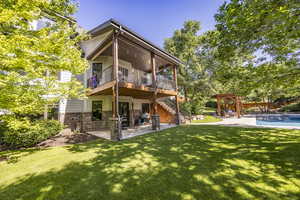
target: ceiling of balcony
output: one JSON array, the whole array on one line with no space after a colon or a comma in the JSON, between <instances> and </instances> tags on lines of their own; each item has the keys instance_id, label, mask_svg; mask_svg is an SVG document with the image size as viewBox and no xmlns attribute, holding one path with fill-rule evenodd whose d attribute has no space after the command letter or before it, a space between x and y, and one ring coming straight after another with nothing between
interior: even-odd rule
<instances>
[{"instance_id":1,"label":"ceiling of balcony","mask_svg":"<svg viewBox=\"0 0 300 200\"><path fill-rule=\"evenodd\" d=\"M147 50L132 42L125 38L120 37L119 42L119 59L126 61L131 63L134 68L147 72L151 72L152 71L151 62L151 55L150 51ZM159 56L155 56L156 64L156 65L158 69L165 68L172 65L171 63L164 59ZM112 45L110 45L107 49L102 52L100 56L112 56Z\"/></svg>"}]
</instances>

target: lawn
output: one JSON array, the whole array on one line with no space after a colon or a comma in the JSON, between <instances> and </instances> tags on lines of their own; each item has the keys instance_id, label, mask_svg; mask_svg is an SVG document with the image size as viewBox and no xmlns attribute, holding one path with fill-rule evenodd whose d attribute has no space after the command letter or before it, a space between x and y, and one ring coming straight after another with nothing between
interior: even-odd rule
<instances>
[{"instance_id":1,"label":"lawn","mask_svg":"<svg viewBox=\"0 0 300 200\"><path fill-rule=\"evenodd\" d=\"M215 116L205 115L203 120L192 120L192 123L209 123L222 121L222 119L214 117Z\"/></svg>"},{"instance_id":2,"label":"lawn","mask_svg":"<svg viewBox=\"0 0 300 200\"><path fill-rule=\"evenodd\" d=\"M292 130L227 127L202 125L202 126L193 125L169 129L161 132L150 134L119 142L112 142L99 140L84 144L50 148L41 150L34 149L1 153L2 158L7 155L8 160L0 162L0 200L27 200L44 199L75 200L79 199L122 200L128 199L133 200L154 200L159 199L182 200L201 199L205 200L232 199L262 199L295 200L300 198L300 131Z\"/></svg>"}]
</instances>

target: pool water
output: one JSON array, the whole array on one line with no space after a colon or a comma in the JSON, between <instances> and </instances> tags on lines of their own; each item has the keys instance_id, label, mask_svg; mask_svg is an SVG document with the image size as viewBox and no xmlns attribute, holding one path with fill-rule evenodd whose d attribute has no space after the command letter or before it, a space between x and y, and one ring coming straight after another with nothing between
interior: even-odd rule
<instances>
[{"instance_id":1,"label":"pool water","mask_svg":"<svg viewBox=\"0 0 300 200\"><path fill-rule=\"evenodd\" d=\"M291 126L300 127L300 115L266 115L264 116L256 116L256 124L258 125L262 125L279 126Z\"/></svg>"}]
</instances>

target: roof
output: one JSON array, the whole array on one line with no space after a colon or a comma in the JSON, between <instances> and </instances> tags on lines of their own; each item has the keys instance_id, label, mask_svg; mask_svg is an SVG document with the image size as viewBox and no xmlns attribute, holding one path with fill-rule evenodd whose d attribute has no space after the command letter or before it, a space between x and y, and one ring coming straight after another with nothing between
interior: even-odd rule
<instances>
[{"instance_id":1,"label":"roof","mask_svg":"<svg viewBox=\"0 0 300 200\"><path fill-rule=\"evenodd\" d=\"M123 25L117 21L113 19L110 19L87 32L90 34L94 37L112 28L121 30L123 32L126 34L139 40L145 45L149 47L152 51L156 51L168 57L173 61L178 64L183 64L183 62L181 60L169 53L159 47L155 45L151 42L144 38L140 35L129 28Z\"/></svg>"}]
</instances>

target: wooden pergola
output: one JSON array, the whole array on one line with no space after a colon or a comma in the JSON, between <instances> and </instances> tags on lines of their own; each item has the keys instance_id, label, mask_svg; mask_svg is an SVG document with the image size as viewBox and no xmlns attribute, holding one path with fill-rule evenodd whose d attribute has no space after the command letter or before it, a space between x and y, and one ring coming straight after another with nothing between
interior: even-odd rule
<instances>
[{"instance_id":1,"label":"wooden pergola","mask_svg":"<svg viewBox=\"0 0 300 200\"><path fill-rule=\"evenodd\" d=\"M221 116L222 114L222 107L226 109L227 108L233 108L228 104L226 102L226 100L232 100L233 102L235 113L236 117L240 118L241 116L242 105L241 98L240 96L237 96L233 94L229 94L230 93L226 94L219 94L212 96L217 99L217 112L218 116ZM222 99L224 102L224 104L221 103Z\"/></svg>"}]
</instances>

